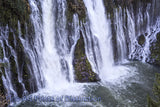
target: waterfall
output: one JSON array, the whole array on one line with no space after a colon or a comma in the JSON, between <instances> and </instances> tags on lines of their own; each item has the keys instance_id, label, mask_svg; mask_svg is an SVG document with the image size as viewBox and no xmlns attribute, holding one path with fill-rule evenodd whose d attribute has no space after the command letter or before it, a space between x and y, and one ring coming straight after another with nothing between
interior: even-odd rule
<instances>
[{"instance_id":1,"label":"waterfall","mask_svg":"<svg viewBox=\"0 0 160 107\"><path fill-rule=\"evenodd\" d=\"M137 15L134 15L133 10L133 8L132 7L129 11L128 9L124 10L127 13L126 16L127 19L120 22L123 22L123 26L124 26L128 29L126 35L128 36L127 38L128 44L127 48L124 48L123 51L128 48L129 52L128 57L130 59L134 59L141 60L143 62L149 62L150 60L150 47L152 43L156 40L156 35L159 31L159 16L155 19L154 20L152 16L151 18L151 14L153 14L149 12L152 11L153 11L151 6L148 4L144 13L141 11L143 11L141 7L140 9L139 7ZM126 44L125 41L121 40L120 42L117 43L123 42L121 43ZM126 17L120 16L121 18L125 18ZM121 12L122 11L118 12L121 13ZM126 22L127 24L127 25L125 24ZM125 31L122 32L125 33ZM142 39L142 40L140 39L141 37ZM153 4L154 6L154 3Z\"/></svg>"},{"instance_id":2,"label":"waterfall","mask_svg":"<svg viewBox=\"0 0 160 107\"><path fill-rule=\"evenodd\" d=\"M126 27L125 29L123 24L124 24L125 17L122 17L123 13L122 9L121 8L120 6L118 11L117 8L115 12L114 11L115 14L114 19L116 32L117 46L118 53L117 51L118 55L118 62L120 63L124 62L122 63L126 62L127 56L127 46L126 39L127 41L124 30L126 30Z\"/></svg>"},{"instance_id":3,"label":"waterfall","mask_svg":"<svg viewBox=\"0 0 160 107\"><path fill-rule=\"evenodd\" d=\"M150 62L150 55L151 53L150 48L153 42L157 40L156 36L160 31L160 16L155 17L153 11L155 12L154 5L157 9L155 0L151 3L147 3L144 9L140 7L135 10L133 4L127 7L123 8L120 6L114 7L112 16L106 9L104 2L104 0L83 0L86 11L86 16L82 21L80 15L81 14L79 7L73 4L76 0L70 3L73 9L73 13L67 13L67 11L72 11L67 8L69 0L28 0L30 5L31 11L30 17L31 25L30 32L26 22L22 24L20 20L17 23L17 29L12 29L7 25L3 27L0 26L0 68L2 62L4 65L0 71L0 75L2 78L3 84L10 98L14 98L10 101L13 102L17 99L27 95L34 94L59 96L62 95L73 95L77 96L85 93L85 86L92 84L90 83L77 83L75 79L75 73L74 62L76 46L83 35L84 47L81 48L84 50L93 72L98 75L103 85L106 83L117 85L118 82L121 86L122 81L136 74L134 67L126 66L124 65L130 62L130 60L139 60L143 62ZM25 35L22 31L22 25L27 33ZM69 23L67 17L72 17L72 19ZM116 55L117 60L113 59ZM112 42L114 37L115 43ZM113 50L117 50L115 54ZM79 9L78 11L73 8Z\"/></svg>"},{"instance_id":4,"label":"waterfall","mask_svg":"<svg viewBox=\"0 0 160 107\"><path fill-rule=\"evenodd\" d=\"M109 20L106 19L105 11L102 0L98 1L86 0L84 0L84 2L87 8L88 14L89 17L92 35L96 38L97 38L99 47L100 49L100 53L99 58L101 58L101 62L97 62L102 64L100 65L99 63L100 67L99 65L99 70L100 72L101 70L100 75L105 77L102 78L107 78L103 75L109 73L112 68L113 64L113 57L112 53L111 38L110 31Z\"/></svg>"},{"instance_id":5,"label":"waterfall","mask_svg":"<svg viewBox=\"0 0 160 107\"><path fill-rule=\"evenodd\" d=\"M111 40L112 36L111 32L111 27L110 25L111 23L109 19L106 19L107 16L106 15L104 6L102 0L98 1L86 0L84 0L85 5L87 9L90 25L91 34L87 30L84 32L88 32L87 34L89 34L86 36L92 36L90 37L94 39L93 40L88 42L93 42L95 46L94 45L94 49L90 50L91 52L87 51L88 56L88 58L90 54L93 58L94 57L96 56L95 60L97 61L89 60L92 61L91 64L96 64L96 62L98 63L96 67L96 65L92 66L92 68L97 68L96 70L100 72L98 73L100 77L102 82L110 82L115 83L119 82L117 80L121 81L120 80L120 77L127 75L129 76L130 74L131 76L133 72L129 74L129 75L128 74L130 70L130 68L128 68L121 66L115 66L114 64ZM125 43L123 43L125 41L123 36L123 35L118 36L118 33L117 35L119 38L121 49L126 46ZM121 54L122 56L125 55L125 52ZM120 36L123 37L123 39L121 39L120 38ZM118 27L122 25L118 24ZM95 56L92 54L90 53L94 53L95 55ZM120 51L123 52L123 50ZM122 42L123 44L121 44ZM88 48L90 48L89 46ZM125 58L124 56L123 58Z\"/></svg>"},{"instance_id":6,"label":"waterfall","mask_svg":"<svg viewBox=\"0 0 160 107\"><path fill-rule=\"evenodd\" d=\"M79 28L80 30L78 17L76 14L73 16L72 29L72 34L70 34L66 33L68 32L66 26L67 25L65 11L66 13L66 1L64 0L59 0L55 1L49 0L45 0L40 2L34 1L31 0L30 2L32 9L32 13L31 17L35 30L35 37L34 41L35 45L34 45L37 56L38 57L38 68L34 68L35 72L39 73L37 78L36 76L36 78L41 80L42 84L43 85L39 87L39 93L42 94L49 94L58 95L62 94L62 95L75 93L75 95L77 95L81 93L81 91L77 91L82 88L78 84L74 83L74 75L73 62L74 52L75 46L79 37ZM31 59L34 59L34 56L31 56ZM71 38L69 38L69 35L71 35ZM37 62L33 61L33 62L37 63Z\"/></svg>"},{"instance_id":7,"label":"waterfall","mask_svg":"<svg viewBox=\"0 0 160 107\"><path fill-rule=\"evenodd\" d=\"M42 58L41 52L43 47L42 29L42 18L40 14L41 14L41 12L40 3L34 0L31 0L29 1L30 3L32 13L30 17L31 17L31 20L33 24L35 33L34 40L33 39L34 44L33 44L34 46L29 45L29 40L25 40L21 38L23 45L24 46L27 53L31 61L33 69L35 76L38 89L38 90L42 88L44 86L43 81L44 83L44 78L42 74L42 70L39 67L41 58Z\"/></svg>"},{"instance_id":8,"label":"waterfall","mask_svg":"<svg viewBox=\"0 0 160 107\"><path fill-rule=\"evenodd\" d=\"M130 74L130 68L122 66L115 66L113 56L112 38L111 21L107 17L104 5L102 0L98 1L94 0L85 0L83 1L87 9L87 13L88 17L86 17L86 23L81 23L78 18L77 14L73 14L72 29L73 29L71 33L68 32L67 26L66 11L66 0L59 0L55 1L49 0L45 0L38 3L30 1L32 8L32 13L31 18L33 22L36 33L35 34L35 48L38 55L40 76L35 78L40 78L42 83L44 84L45 89L51 92L53 90L57 91L66 87L70 87L71 85L75 84L74 79L74 70L72 62L73 60L75 46L80 35L81 30L84 39L85 45L85 49L87 57L92 67L92 70L99 75L102 81L110 81L108 82L116 81L119 77ZM146 39L144 47L142 47L138 44L137 37L141 34L145 34L147 30L147 32L150 32L150 17L149 13L150 5L148 5L143 19L142 11L140 8L138 15L134 17L133 8L129 9L123 9L120 7L114 10L114 20L115 24L117 45L118 53L118 63L125 63L128 58L131 59L137 58L145 61L149 54L149 48L150 44L154 39L151 41L149 34L144 38ZM147 21L146 28L141 28L146 21ZM42 7L42 13L39 11ZM137 26L136 23L141 23ZM41 17L41 13L42 15L42 20ZM38 8L38 4L40 8ZM136 18L138 19L136 22Z\"/></svg>"},{"instance_id":9,"label":"waterfall","mask_svg":"<svg viewBox=\"0 0 160 107\"><path fill-rule=\"evenodd\" d=\"M8 93L9 97L16 97L18 96L16 91L13 87L12 80L11 76L12 78L12 72L11 74L12 70L11 72L11 67L9 63L9 59L7 58L8 56L8 52L10 48L12 50L12 54L15 55L15 53L11 46L9 44L7 38L8 40L8 28L9 30L8 26L4 27L0 27L1 30L0 31L1 36L0 43L1 48L2 46L3 56L1 57L5 57L0 61L2 64L2 62L6 64L7 66L7 67L3 69L8 72L4 72L6 73L2 75L2 78L4 86L7 90L7 95ZM5 46L9 47L9 49L5 48ZM1 72L3 72L1 68L0 71Z\"/></svg>"},{"instance_id":10,"label":"waterfall","mask_svg":"<svg viewBox=\"0 0 160 107\"><path fill-rule=\"evenodd\" d=\"M51 0L44 0L42 4L43 22L43 33L44 43L44 47L42 51L42 55L43 59L41 62L41 65L43 72L44 75L46 88L55 88L57 86L56 84L62 85L61 84L66 82L66 81L63 74L62 76L61 70L60 59L58 53L57 55L57 50L55 44L55 17L54 13L55 3Z\"/></svg>"}]
</instances>

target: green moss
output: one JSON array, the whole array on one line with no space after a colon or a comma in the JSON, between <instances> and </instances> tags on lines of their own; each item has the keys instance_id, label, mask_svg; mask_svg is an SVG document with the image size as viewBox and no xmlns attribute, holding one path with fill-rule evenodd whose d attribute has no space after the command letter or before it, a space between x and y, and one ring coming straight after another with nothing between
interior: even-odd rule
<instances>
[{"instance_id":1,"label":"green moss","mask_svg":"<svg viewBox=\"0 0 160 107\"><path fill-rule=\"evenodd\" d=\"M79 40L78 41L76 45L74 56L74 63L73 63L75 71L75 80L79 82L94 82L99 81L99 78L97 74L93 72L90 64L85 54L84 40L83 39L82 35L81 35Z\"/></svg>"}]
</instances>

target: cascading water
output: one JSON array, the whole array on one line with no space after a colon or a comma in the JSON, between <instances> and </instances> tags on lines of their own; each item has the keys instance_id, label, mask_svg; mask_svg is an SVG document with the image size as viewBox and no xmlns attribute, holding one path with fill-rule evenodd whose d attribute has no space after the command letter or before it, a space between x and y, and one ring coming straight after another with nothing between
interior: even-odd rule
<instances>
[{"instance_id":1,"label":"cascading water","mask_svg":"<svg viewBox=\"0 0 160 107\"><path fill-rule=\"evenodd\" d=\"M145 12L143 14L141 7L139 10L138 8L138 13L136 17L133 12L133 8L132 7L130 12L128 9L124 10L123 10L126 15L122 16L123 13L122 12L121 8L119 8L119 12L116 11L115 14L115 21L117 24L116 29L117 27L117 31L116 33L120 35L118 36L117 37L117 47L120 46L119 50L118 48L119 58L125 59L125 57L127 54L127 48L128 50L128 54L129 54L128 58L131 59L136 59L141 60L144 62L148 62L151 60L149 59L150 53L150 47L153 42L156 38L155 36L159 31L159 20L158 18L153 21L152 17L149 16L151 16L149 11L151 10L151 7L149 3L146 8L147 8ZM144 39L140 40L139 39L141 35ZM121 14L118 16L117 15L117 14ZM124 30L128 29L127 30L127 31ZM128 41L128 43L125 42ZM142 41L142 43L138 43L141 42ZM154 25L153 23L154 21ZM119 33L118 31L119 29ZM139 24L136 24L137 23Z\"/></svg>"},{"instance_id":2,"label":"cascading water","mask_svg":"<svg viewBox=\"0 0 160 107\"><path fill-rule=\"evenodd\" d=\"M7 90L7 92L10 96L9 97L13 96L11 97L17 97L18 96L16 91L13 87L12 81L11 78L11 72L9 63L9 59L7 58L8 56L8 50L6 49L5 51L5 48L3 48L3 54L4 60L1 60L1 62L5 63L9 66L4 70L9 71L4 73L6 74L2 76L3 83L5 87ZM7 37L8 33L8 26L7 26L3 28L1 28L1 33L0 31L1 37L1 41L0 39L1 47L6 47L4 46L6 45L10 48L11 48L9 44L8 43L7 39L8 35ZM15 55L14 51L15 50L11 49L13 53L13 55ZM2 73L2 70L1 71Z\"/></svg>"},{"instance_id":3,"label":"cascading water","mask_svg":"<svg viewBox=\"0 0 160 107\"><path fill-rule=\"evenodd\" d=\"M124 32L125 28L123 28L123 24L125 19L123 19L122 14L123 16L122 10L123 9L119 8L119 13L117 9L115 12L115 17L114 15L115 19L115 22L114 20L115 24L116 33L117 43L118 55L119 57L118 62L122 63L123 61L123 63L126 62L127 56L127 46L125 34Z\"/></svg>"},{"instance_id":4,"label":"cascading water","mask_svg":"<svg viewBox=\"0 0 160 107\"><path fill-rule=\"evenodd\" d=\"M115 80L122 76L127 75L129 69L122 66L114 66L113 54L112 50L111 40L112 36L110 31L111 31L110 23L111 25L111 23L109 19L106 19L105 10L104 6L102 1L96 1L88 0L84 0L84 2L87 8L90 25L90 27L92 34L86 36L90 36L93 35L92 39L93 38L95 38L95 40L93 39L94 44L97 44L99 49L95 49L95 51L100 51L98 52L94 52L96 53L94 54L98 54L96 58L98 62L98 67L97 71L99 71L99 75L103 82L104 81L110 81L108 82L117 81ZM123 43L125 40L121 41L123 42L119 42L119 43ZM124 54L122 53L121 55L123 56ZM125 46L125 45L126 44L122 45ZM123 36L122 34L121 36ZM90 42L92 42L91 40ZM90 50L92 51L94 50ZM91 63L93 63L92 61Z\"/></svg>"},{"instance_id":5,"label":"cascading water","mask_svg":"<svg viewBox=\"0 0 160 107\"><path fill-rule=\"evenodd\" d=\"M111 41L110 43L111 38L109 26L109 21L104 17L106 17L104 8L103 4L101 0L99 1L84 0L85 5L86 5L90 21L92 34L98 39L98 42L101 54L100 57L102 57L102 63L103 63L100 68L103 72L107 69L103 68L107 65L107 67L110 69L111 68L113 64L112 50ZM98 21L102 20L101 21L101 22ZM108 62L109 61L111 62Z\"/></svg>"},{"instance_id":6,"label":"cascading water","mask_svg":"<svg viewBox=\"0 0 160 107\"><path fill-rule=\"evenodd\" d=\"M73 16L73 33L72 38L73 44L70 44L69 41L67 32L66 27L66 18L65 14L66 8L66 1L64 0L53 1L51 0L43 0L39 5L39 7L42 6L42 19L40 19L40 14L41 14L39 9L33 1L30 1L31 5L33 3L32 7L35 13L31 18L36 21L34 21L34 25L36 32L37 30L35 42L38 44L35 48L38 53L39 61L39 68L41 72L40 74L43 82L44 86L45 87L40 90L41 95L43 93L57 95L63 94L61 95L74 93L76 94L74 95L81 93L80 91L78 92L76 91L78 87L76 89L75 84L73 84L74 80L74 76L73 74L74 72L72 63L74 50L76 43L79 37L79 31L78 33L79 27L77 14ZM74 90L70 90L70 88L75 88L75 93L74 91ZM61 8L57 11L56 8ZM67 91L68 93L65 92Z\"/></svg>"},{"instance_id":7,"label":"cascading water","mask_svg":"<svg viewBox=\"0 0 160 107\"><path fill-rule=\"evenodd\" d=\"M54 13L55 4L52 0L42 1L43 24L43 31L44 45L44 49L42 51L42 55L43 59L41 63L41 66L43 70L44 77L46 81L45 81L46 86L45 87L50 89L57 86L56 83L60 85L61 84L66 82L66 80L62 74L61 71L60 59L56 49L55 42L55 21L54 23L55 17Z\"/></svg>"}]
</instances>

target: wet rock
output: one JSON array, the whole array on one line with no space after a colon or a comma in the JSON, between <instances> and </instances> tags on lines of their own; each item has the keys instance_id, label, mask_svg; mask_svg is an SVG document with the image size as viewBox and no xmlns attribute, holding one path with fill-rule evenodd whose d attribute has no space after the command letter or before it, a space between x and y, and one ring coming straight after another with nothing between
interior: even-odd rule
<instances>
[{"instance_id":1,"label":"wet rock","mask_svg":"<svg viewBox=\"0 0 160 107\"><path fill-rule=\"evenodd\" d=\"M143 46L145 43L145 36L144 35L140 35L137 39L139 45Z\"/></svg>"},{"instance_id":2,"label":"wet rock","mask_svg":"<svg viewBox=\"0 0 160 107\"><path fill-rule=\"evenodd\" d=\"M84 41L82 35L81 35L80 39L78 41L76 46L74 55L74 59L73 63L75 72L75 80L78 82L95 82L100 81L100 80L97 74L93 72L90 64L85 54Z\"/></svg>"}]
</instances>

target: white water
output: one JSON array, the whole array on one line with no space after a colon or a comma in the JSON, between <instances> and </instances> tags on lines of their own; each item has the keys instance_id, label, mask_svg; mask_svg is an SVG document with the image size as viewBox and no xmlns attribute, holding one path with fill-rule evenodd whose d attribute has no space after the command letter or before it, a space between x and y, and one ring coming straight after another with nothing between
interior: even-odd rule
<instances>
[{"instance_id":1,"label":"white water","mask_svg":"<svg viewBox=\"0 0 160 107\"><path fill-rule=\"evenodd\" d=\"M45 88L41 90L40 91L41 94L63 95L70 95L74 94L75 95L79 95L83 89L83 85L81 85L74 83L74 77L73 72L74 72L72 63L73 59L73 54L76 43L79 37L79 26L78 22L79 20L76 14L73 18L73 31L74 31L72 40L75 42L71 45L71 47L68 46L69 44L67 36L68 36L65 27L66 22L65 15L65 9L66 9L65 5L66 5L64 0L59 0L57 4L54 1L50 0L44 0L42 3L42 10L43 30L43 34L42 32L43 38L44 46L41 53L42 59L40 62L42 73L41 75L44 76L45 82ZM55 21L56 11L55 13L56 4L58 8L62 8L58 11L58 19L56 23Z\"/></svg>"},{"instance_id":2,"label":"white water","mask_svg":"<svg viewBox=\"0 0 160 107\"><path fill-rule=\"evenodd\" d=\"M87 9L89 19L90 23L90 28L93 36L95 36L92 38L95 38L99 41L94 40L92 41L97 43L94 43L99 45L99 50L94 50L97 51L101 51L95 53L101 53L97 55L96 55L98 59L97 58L98 63L98 67L99 75L101 79L102 82L106 81L114 83L118 82L117 80L121 77L127 75L129 72L129 68L128 68L121 66L114 66L113 54L112 50L111 39L112 36L110 30L111 32L110 23L110 22L107 18L106 20L106 15L104 6L102 0L96 1L98 0L84 0L85 5ZM87 36L89 36L88 34Z\"/></svg>"},{"instance_id":3,"label":"white water","mask_svg":"<svg viewBox=\"0 0 160 107\"><path fill-rule=\"evenodd\" d=\"M59 56L58 56L55 44L55 32L54 11L54 7L52 6L55 6L52 0L44 0L42 4L43 16L43 33L44 43L44 47L42 51L42 55L43 59L41 62L41 65L43 72L44 77L46 81L45 82L46 88L49 89L57 86L56 84L62 85L60 84L64 82L66 82L65 79L60 71L61 67L59 60Z\"/></svg>"},{"instance_id":4,"label":"white water","mask_svg":"<svg viewBox=\"0 0 160 107\"><path fill-rule=\"evenodd\" d=\"M7 93L9 98L13 97L17 97L18 96L16 91L13 87L12 80L11 66L10 65L8 57L7 59L8 55L8 50L5 50L5 48L3 48L3 56L4 58L0 60L0 63L2 63L6 64L6 68L3 69L8 72L5 72L4 75L2 69L0 69L0 72L2 72L2 78L5 89L6 87ZM1 47L5 47L5 45L10 49L13 56L15 56L15 52L11 46L9 45L8 40L7 40L9 36L7 35L9 35L8 32L9 29L7 25L6 27L0 27L1 31L0 29L0 36L1 34L0 41L0 45ZM14 58L15 62L17 62L16 59L15 60ZM17 66L17 63L16 64Z\"/></svg>"},{"instance_id":5,"label":"white water","mask_svg":"<svg viewBox=\"0 0 160 107\"><path fill-rule=\"evenodd\" d=\"M118 55L118 62L121 63L125 63L127 58L127 46L126 39L124 31L127 29L123 27L125 26L123 25L124 23L125 17L122 17L123 13L122 14L122 10L120 7L117 11L117 8L115 12L114 11L115 15L114 17L115 21L114 19L115 24L116 34L117 43L117 47L118 53L117 51Z\"/></svg>"},{"instance_id":6,"label":"white water","mask_svg":"<svg viewBox=\"0 0 160 107\"><path fill-rule=\"evenodd\" d=\"M87 8L88 15L90 20L90 25L91 23L90 28L91 26L92 35L96 37L98 39L99 49L100 47L100 52L99 59L101 56L101 62L97 62L102 64L99 64L99 69L101 78L106 78L106 75L102 75L104 74L108 74L112 68L113 64L112 49L111 42L110 44L111 35L108 34L110 33L109 26L109 21L107 21L104 8L102 1L103 0L98 1L86 0L84 0L84 2ZM107 70L106 68L107 66Z\"/></svg>"}]
</instances>

